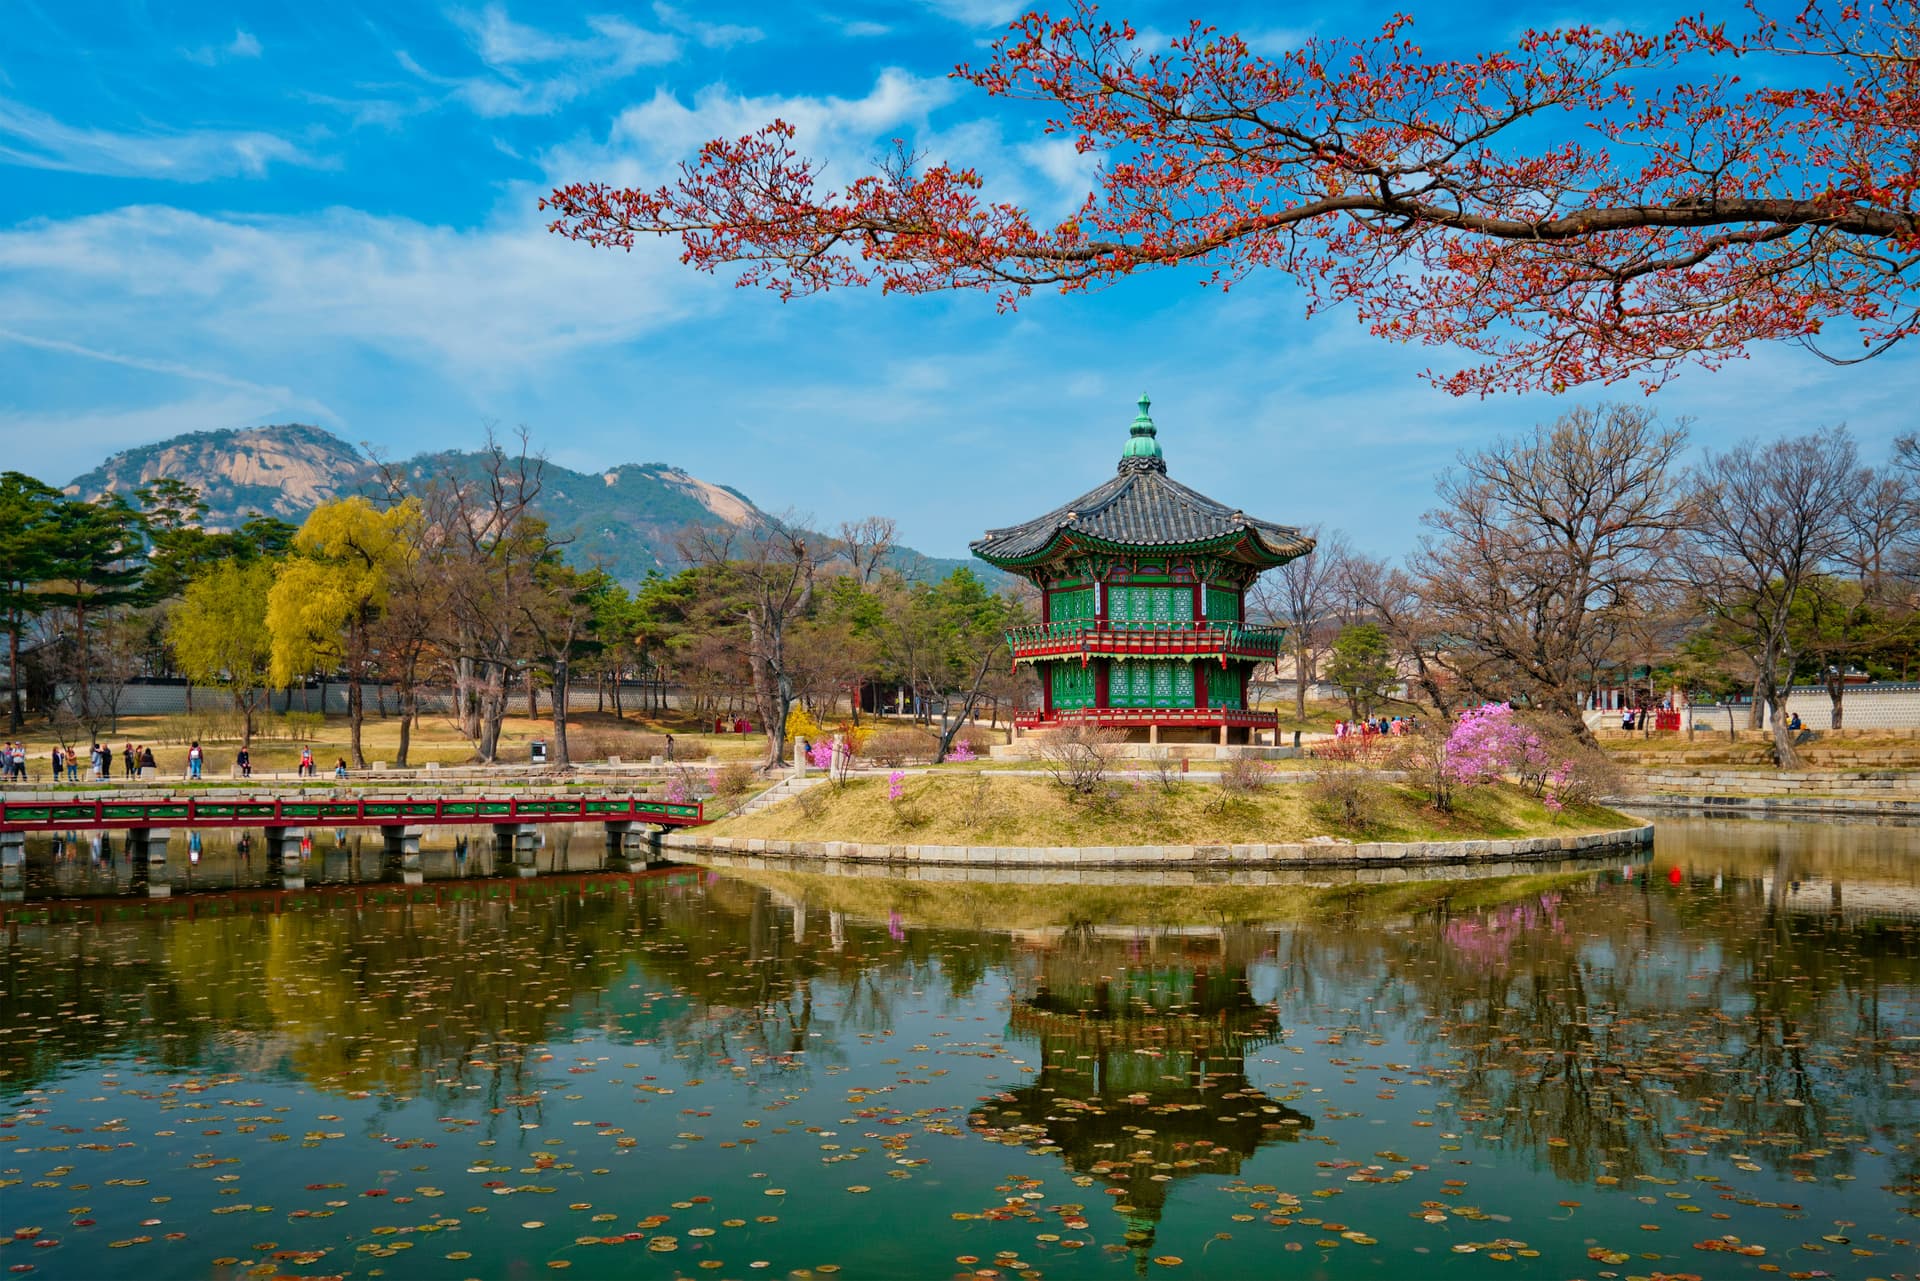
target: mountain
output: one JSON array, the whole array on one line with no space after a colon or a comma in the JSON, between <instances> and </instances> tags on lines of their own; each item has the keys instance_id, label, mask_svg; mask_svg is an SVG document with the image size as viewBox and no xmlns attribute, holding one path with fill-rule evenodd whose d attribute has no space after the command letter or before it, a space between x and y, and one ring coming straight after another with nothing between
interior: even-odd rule
<instances>
[{"instance_id":1,"label":"mountain","mask_svg":"<svg viewBox=\"0 0 1920 1281\"><path fill-rule=\"evenodd\" d=\"M208 505L208 528L232 528L256 512L298 523L315 507L346 495L375 491L378 469L356 449L324 429L303 423L197 432L117 453L64 487L69 495L129 494L157 478L172 477L197 488ZM720 521L741 526L766 517L743 493L663 463L622 464L597 473L583 473L548 462L537 506L555 530L573 536L567 555L576 565L598 564L629 585L653 570L670 572L684 566L675 544L686 527ZM422 454L396 466L407 475L480 476L484 455L468 451ZM922 577L939 577L964 564L996 582L1000 575L971 561L929 557L903 547L891 558L898 569Z\"/></svg>"}]
</instances>

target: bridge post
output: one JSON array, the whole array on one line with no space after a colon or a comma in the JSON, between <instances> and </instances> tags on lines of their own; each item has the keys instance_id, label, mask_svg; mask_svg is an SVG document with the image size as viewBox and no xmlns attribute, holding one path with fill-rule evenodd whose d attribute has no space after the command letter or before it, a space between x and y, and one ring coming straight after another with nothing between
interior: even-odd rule
<instances>
[{"instance_id":1,"label":"bridge post","mask_svg":"<svg viewBox=\"0 0 1920 1281\"><path fill-rule=\"evenodd\" d=\"M525 878L537 875L535 856L539 839L536 825L529 823L494 824L496 851L501 856L510 855L517 875Z\"/></svg>"},{"instance_id":2,"label":"bridge post","mask_svg":"<svg viewBox=\"0 0 1920 1281\"><path fill-rule=\"evenodd\" d=\"M665 862L660 838L663 830L640 821L622 820L606 822L607 861L610 866L624 863L626 871L639 871Z\"/></svg>"},{"instance_id":3,"label":"bridge post","mask_svg":"<svg viewBox=\"0 0 1920 1281\"><path fill-rule=\"evenodd\" d=\"M420 841L425 828L417 826L386 826L381 829L384 841L386 862L389 870L397 871L401 880L409 884L421 884L424 878Z\"/></svg>"},{"instance_id":4,"label":"bridge post","mask_svg":"<svg viewBox=\"0 0 1920 1281\"><path fill-rule=\"evenodd\" d=\"M128 831L128 851L134 859L144 861L153 866L164 867L167 860L167 850L171 834L169 828L135 828Z\"/></svg>"},{"instance_id":5,"label":"bridge post","mask_svg":"<svg viewBox=\"0 0 1920 1281\"><path fill-rule=\"evenodd\" d=\"M268 872L281 877L283 889L303 889L305 885L307 830L302 827L278 827L270 826L264 829Z\"/></svg>"},{"instance_id":6,"label":"bridge post","mask_svg":"<svg viewBox=\"0 0 1920 1281\"><path fill-rule=\"evenodd\" d=\"M25 832L0 832L0 902L19 902L24 900Z\"/></svg>"}]
</instances>

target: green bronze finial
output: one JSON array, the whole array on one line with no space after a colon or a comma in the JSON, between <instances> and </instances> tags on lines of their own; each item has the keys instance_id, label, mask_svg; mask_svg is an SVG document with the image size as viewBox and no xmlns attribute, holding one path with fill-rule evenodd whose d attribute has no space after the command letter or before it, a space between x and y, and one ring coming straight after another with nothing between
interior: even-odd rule
<instances>
[{"instance_id":1,"label":"green bronze finial","mask_svg":"<svg viewBox=\"0 0 1920 1281\"><path fill-rule=\"evenodd\" d=\"M1149 412L1151 401L1144 392L1137 402L1140 411L1130 426L1130 438L1123 451L1123 461L1130 458L1162 459L1162 450L1156 438L1157 430Z\"/></svg>"}]
</instances>

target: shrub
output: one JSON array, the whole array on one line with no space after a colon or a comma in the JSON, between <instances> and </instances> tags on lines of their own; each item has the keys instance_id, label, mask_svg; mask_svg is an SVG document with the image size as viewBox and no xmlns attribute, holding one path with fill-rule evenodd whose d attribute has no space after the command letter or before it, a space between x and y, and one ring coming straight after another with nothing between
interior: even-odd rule
<instances>
[{"instance_id":1,"label":"shrub","mask_svg":"<svg viewBox=\"0 0 1920 1281\"><path fill-rule=\"evenodd\" d=\"M656 755L665 756L665 739L663 735L632 729L602 726L589 728L569 727L568 739L570 759L577 762L602 761L616 754L626 760L647 760Z\"/></svg>"},{"instance_id":2,"label":"shrub","mask_svg":"<svg viewBox=\"0 0 1920 1281\"><path fill-rule=\"evenodd\" d=\"M1423 728L1403 740L1397 755L1396 764L1407 772L1411 783L1426 794L1430 807L1441 813L1452 813L1454 792L1458 781L1449 747L1450 739L1446 731L1435 728Z\"/></svg>"},{"instance_id":3,"label":"shrub","mask_svg":"<svg viewBox=\"0 0 1920 1281\"><path fill-rule=\"evenodd\" d=\"M867 756L879 765L895 768L914 760L930 759L937 747L937 737L919 729L897 728L882 731L874 735L867 745Z\"/></svg>"},{"instance_id":4,"label":"shrub","mask_svg":"<svg viewBox=\"0 0 1920 1281\"><path fill-rule=\"evenodd\" d=\"M1330 761L1314 772L1308 785L1310 801L1321 817L1332 825L1346 831L1361 832L1376 826L1380 820L1385 798L1384 787L1370 770L1346 762Z\"/></svg>"},{"instance_id":5,"label":"shrub","mask_svg":"<svg viewBox=\"0 0 1920 1281\"><path fill-rule=\"evenodd\" d=\"M1272 783L1273 768L1270 763L1247 755L1235 755L1226 761L1219 774L1218 787L1212 806L1216 811L1223 811L1235 803L1254 799Z\"/></svg>"},{"instance_id":6,"label":"shrub","mask_svg":"<svg viewBox=\"0 0 1920 1281\"><path fill-rule=\"evenodd\" d=\"M1617 775L1603 756L1554 722L1521 717L1505 704L1490 704L1463 712L1447 739L1448 771L1457 782L1468 785L1484 783L1510 775L1556 811L1570 801L1587 801L1617 786Z\"/></svg>"},{"instance_id":7,"label":"shrub","mask_svg":"<svg viewBox=\"0 0 1920 1281\"><path fill-rule=\"evenodd\" d=\"M1076 798L1089 801L1097 799L1103 790L1103 785L1117 758L1119 745L1123 740L1123 733L1089 724L1071 724L1039 736L1037 748L1042 765L1050 776Z\"/></svg>"}]
</instances>

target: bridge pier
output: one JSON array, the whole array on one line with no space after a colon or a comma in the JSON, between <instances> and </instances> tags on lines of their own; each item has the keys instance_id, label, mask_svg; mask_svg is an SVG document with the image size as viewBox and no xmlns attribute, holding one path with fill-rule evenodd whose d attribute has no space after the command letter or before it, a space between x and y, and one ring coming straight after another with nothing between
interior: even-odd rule
<instances>
[{"instance_id":1,"label":"bridge pier","mask_svg":"<svg viewBox=\"0 0 1920 1281\"><path fill-rule=\"evenodd\" d=\"M171 886L167 878L167 851L171 834L168 828L135 828L128 831L127 847L130 863L134 865L134 878L136 885L143 882L148 898L165 898L171 895Z\"/></svg>"},{"instance_id":2,"label":"bridge pier","mask_svg":"<svg viewBox=\"0 0 1920 1281\"><path fill-rule=\"evenodd\" d=\"M0 902L24 902L25 833L20 832L0 832Z\"/></svg>"},{"instance_id":3,"label":"bridge pier","mask_svg":"<svg viewBox=\"0 0 1920 1281\"><path fill-rule=\"evenodd\" d=\"M281 878L283 889L305 889L306 857L310 846L307 830L302 827L283 827L269 826L264 829L268 872Z\"/></svg>"},{"instance_id":4,"label":"bridge pier","mask_svg":"<svg viewBox=\"0 0 1920 1281\"><path fill-rule=\"evenodd\" d=\"M606 863L609 867L627 871L641 871L666 862L661 841L662 829L638 821L624 820L606 822Z\"/></svg>"},{"instance_id":5,"label":"bridge pier","mask_svg":"<svg viewBox=\"0 0 1920 1281\"><path fill-rule=\"evenodd\" d=\"M385 870L406 884L420 884L425 880L420 843L425 828L418 826L386 826L381 829L384 843Z\"/></svg>"},{"instance_id":6,"label":"bridge pier","mask_svg":"<svg viewBox=\"0 0 1920 1281\"><path fill-rule=\"evenodd\" d=\"M503 858L510 857L516 874L524 879L538 875L535 859L539 841L537 825L528 823L493 824L497 854Z\"/></svg>"}]
</instances>

